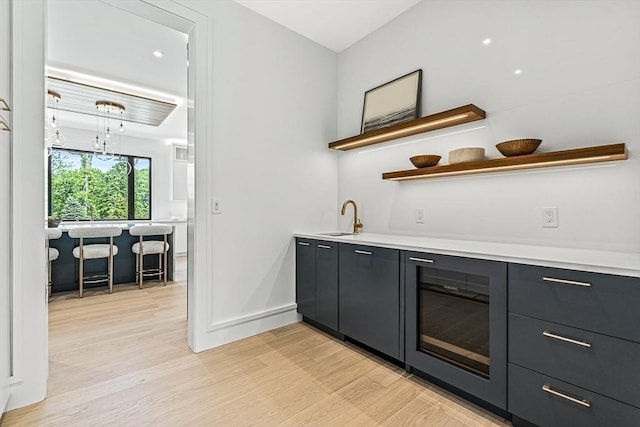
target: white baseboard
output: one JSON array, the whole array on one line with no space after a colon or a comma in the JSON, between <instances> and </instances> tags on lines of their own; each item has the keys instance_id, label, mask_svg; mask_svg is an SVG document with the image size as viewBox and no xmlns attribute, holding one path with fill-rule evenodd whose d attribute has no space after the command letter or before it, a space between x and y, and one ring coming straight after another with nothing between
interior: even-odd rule
<instances>
[{"instance_id":1,"label":"white baseboard","mask_svg":"<svg viewBox=\"0 0 640 427\"><path fill-rule=\"evenodd\" d=\"M212 324L209 329L205 339L193 351L200 352L265 332L294 323L299 321L296 310L297 306L295 303L287 305L221 322Z\"/></svg>"}]
</instances>

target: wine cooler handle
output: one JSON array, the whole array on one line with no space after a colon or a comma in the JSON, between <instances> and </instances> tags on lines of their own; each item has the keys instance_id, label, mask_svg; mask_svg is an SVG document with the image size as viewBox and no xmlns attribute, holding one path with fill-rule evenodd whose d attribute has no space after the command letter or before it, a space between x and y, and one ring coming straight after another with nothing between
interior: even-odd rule
<instances>
[{"instance_id":1,"label":"wine cooler handle","mask_svg":"<svg viewBox=\"0 0 640 427\"><path fill-rule=\"evenodd\" d=\"M436 261L429 259L413 257L410 257L409 260L412 261L427 263L433 263Z\"/></svg>"},{"instance_id":2,"label":"wine cooler handle","mask_svg":"<svg viewBox=\"0 0 640 427\"><path fill-rule=\"evenodd\" d=\"M555 283L571 285L575 286L590 287L591 287L591 283L585 282L573 281L571 280L561 279L550 277L542 277L543 281L551 282Z\"/></svg>"}]
</instances>

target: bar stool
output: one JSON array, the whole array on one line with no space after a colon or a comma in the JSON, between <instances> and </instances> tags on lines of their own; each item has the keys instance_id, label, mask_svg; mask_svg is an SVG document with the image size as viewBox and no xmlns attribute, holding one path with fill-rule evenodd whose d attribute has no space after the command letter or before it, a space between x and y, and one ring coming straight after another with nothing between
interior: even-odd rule
<instances>
[{"instance_id":1,"label":"bar stool","mask_svg":"<svg viewBox=\"0 0 640 427\"><path fill-rule=\"evenodd\" d=\"M122 231L120 227L110 226L87 226L71 228L68 233L70 238L79 238L79 245L73 249L73 256L79 260L79 296L83 298L83 289L85 283L93 283L108 282L109 289L109 293L112 293L113 283L113 256L118 255L118 247L113 244L113 238L121 235ZM84 277L84 260L89 259L98 259L100 258L108 258L108 270L106 274L100 274ZM98 238L109 238L109 244L84 244L84 239L96 239Z\"/></svg>"},{"instance_id":2,"label":"bar stool","mask_svg":"<svg viewBox=\"0 0 640 427\"><path fill-rule=\"evenodd\" d=\"M52 261L58 260L59 254L58 249L49 247L48 250L48 274L47 293L49 297L51 296L52 286ZM45 231L45 238L48 240L52 240L60 238L62 234L61 230L57 228L46 228Z\"/></svg>"},{"instance_id":3,"label":"bar stool","mask_svg":"<svg viewBox=\"0 0 640 427\"><path fill-rule=\"evenodd\" d=\"M129 233L133 236L139 236L139 242L132 245L132 252L136 254L136 282L142 290L144 276L157 276L159 281L162 276L163 284L165 287L167 283L167 259L170 246L167 240L167 236L172 233L173 227L169 225L137 225L130 228ZM158 268L144 269L144 255L158 254ZM163 241L144 241L143 236L163 235Z\"/></svg>"}]
</instances>

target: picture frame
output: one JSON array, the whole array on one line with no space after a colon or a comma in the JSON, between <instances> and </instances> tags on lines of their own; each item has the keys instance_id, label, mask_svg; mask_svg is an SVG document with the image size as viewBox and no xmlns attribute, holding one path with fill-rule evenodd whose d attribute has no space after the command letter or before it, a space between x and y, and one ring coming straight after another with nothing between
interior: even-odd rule
<instances>
[{"instance_id":1,"label":"picture frame","mask_svg":"<svg viewBox=\"0 0 640 427\"><path fill-rule=\"evenodd\" d=\"M365 92L361 125L361 133L364 133L420 118L421 102L421 91L422 69L414 71Z\"/></svg>"}]
</instances>

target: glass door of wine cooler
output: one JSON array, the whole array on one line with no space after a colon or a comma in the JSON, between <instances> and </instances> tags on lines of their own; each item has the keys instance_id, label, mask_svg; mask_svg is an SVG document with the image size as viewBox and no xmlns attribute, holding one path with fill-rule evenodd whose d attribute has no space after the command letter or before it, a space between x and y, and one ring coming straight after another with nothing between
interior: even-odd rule
<instances>
[{"instance_id":1,"label":"glass door of wine cooler","mask_svg":"<svg viewBox=\"0 0 640 427\"><path fill-rule=\"evenodd\" d=\"M506 372L507 368L506 347L507 324L506 287L507 265L501 262L451 256L408 252L405 261L406 298L405 339L405 361L410 367L475 396L501 409L506 409Z\"/></svg>"}]
</instances>

